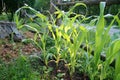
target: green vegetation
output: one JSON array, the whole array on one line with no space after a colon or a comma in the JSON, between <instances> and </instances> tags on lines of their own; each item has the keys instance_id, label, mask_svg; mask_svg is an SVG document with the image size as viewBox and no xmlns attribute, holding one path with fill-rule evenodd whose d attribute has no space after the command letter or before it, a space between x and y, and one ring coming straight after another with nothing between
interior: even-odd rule
<instances>
[{"instance_id":1,"label":"green vegetation","mask_svg":"<svg viewBox=\"0 0 120 80\"><path fill-rule=\"evenodd\" d=\"M74 13L73 12L74 8L78 6L83 6L86 10L87 12L87 7L84 3L79 3L72 7L68 12L64 12L60 10L56 7L57 11L53 14L47 13L49 14L49 18L43 14L33 8L29 6L24 6L20 8L15 12L14 17L14 21L16 22L18 29L23 29L32 30L34 33L34 38L32 39L25 39L21 41L24 43L30 42L33 43L35 47L39 48L41 50L41 54L40 55L28 56L19 55L17 59L8 63L7 64L2 61L0 61L0 80L19 80L17 79L24 80L71 80L75 79L76 80L76 76L80 79L85 80L83 79L94 80L119 80L120 78L120 57L119 59L120 53L120 40L118 36L120 35L119 33L113 35L118 35L117 37L111 36L109 33L110 29L111 29L115 22L117 22L119 27L120 21L120 17L119 19L120 11L115 15L110 16L113 18L110 22L109 24L105 25L105 17L104 12L106 4L105 2L101 2L100 5L100 15L95 17L95 18L90 21L88 20L92 17L86 17L86 15L79 14L75 14L75 16L71 17L69 16ZM21 18L20 15L20 11L23 10L29 10L29 13L35 16L37 17L35 18L32 17L28 18ZM101 59L101 55L105 55L105 59ZM59 19L62 23L56 24ZM26 19L26 24L24 23L24 19ZM58 15L55 19L54 15ZM115 59L115 63L114 65L113 63ZM79 76L76 75L79 74ZM113 65L111 66L112 63Z\"/></svg>"},{"instance_id":2,"label":"green vegetation","mask_svg":"<svg viewBox=\"0 0 120 80\"><path fill-rule=\"evenodd\" d=\"M0 62L0 71L1 75L0 73L0 79L3 80L19 80L17 79L22 80L39 80L39 76L38 73L34 72L33 71L31 68L30 64L26 57L24 56L19 56L19 58L11 62L6 64L7 63Z\"/></svg>"}]
</instances>

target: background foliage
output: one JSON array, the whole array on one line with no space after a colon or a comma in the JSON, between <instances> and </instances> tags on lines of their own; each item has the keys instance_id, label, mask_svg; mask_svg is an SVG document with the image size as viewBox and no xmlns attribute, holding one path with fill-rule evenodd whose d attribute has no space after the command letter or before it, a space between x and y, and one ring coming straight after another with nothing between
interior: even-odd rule
<instances>
[{"instance_id":1,"label":"background foliage","mask_svg":"<svg viewBox=\"0 0 120 80\"><path fill-rule=\"evenodd\" d=\"M14 12L19 8L25 4L27 4L32 7L38 10L44 9L48 9L49 5L49 0L1 0L0 3L0 12L3 11L5 11L10 12L8 11L13 12Z\"/></svg>"}]
</instances>

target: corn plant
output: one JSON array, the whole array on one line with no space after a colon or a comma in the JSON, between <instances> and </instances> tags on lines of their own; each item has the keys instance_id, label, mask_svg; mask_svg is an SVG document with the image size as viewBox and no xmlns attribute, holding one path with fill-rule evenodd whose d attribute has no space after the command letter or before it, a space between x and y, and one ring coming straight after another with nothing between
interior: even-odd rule
<instances>
[{"instance_id":1,"label":"corn plant","mask_svg":"<svg viewBox=\"0 0 120 80\"><path fill-rule=\"evenodd\" d=\"M107 51L106 49L106 57L105 66L105 70L107 70L107 66L108 68L110 64L115 60L115 71L114 80L116 80L120 78L119 76L120 72L119 67L119 62L120 64L119 57L120 49L118 45L119 45L120 41L119 37L118 39L115 39L115 40L111 42L110 46L109 46ZM115 16L114 17L114 18L111 23L108 27L107 31L106 29L106 34L107 34L109 30L111 27L111 26L116 19L117 22L119 13Z\"/></svg>"},{"instance_id":2,"label":"corn plant","mask_svg":"<svg viewBox=\"0 0 120 80\"><path fill-rule=\"evenodd\" d=\"M53 26L49 26L49 29L52 33L53 37L55 41L55 46L57 50L57 55L59 55L57 60L59 60L60 56L60 54L63 59L64 59L68 58L66 59L70 59L66 61L70 62L69 63L71 75L75 72L76 60L77 53L79 49L79 47L83 41L86 35L86 28L80 25L78 26L74 26L74 25L76 22L76 18L81 17L85 17L82 15L77 15L71 18L69 16L74 12L72 12L75 7L78 6L82 6L86 7L86 5L81 3L79 3L74 6L67 12L60 11L57 7L56 9L58 10L54 13L58 15L57 18L57 19L61 18L62 20L62 22L59 27L56 27L55 30L56 33L54 33L53 28ZM52 20L55 21L57 20Z\"/></svg>"},{"instance_id":3,"label":"corn plant","mask_svg":"<svg viewBox=\"0 0 120 80\"><path fill-rule=\"evenodd\" d=\"M111 41L109 33L109 31L116 19L117 20L118 20L118 16L119 12L116 16L113 16L113 19L105 31L104 17L104 13L105 3L103 2L101 2L100 7L100 17L99 15L96 27L95 38L95 46L93 48L95 47L95 52L94 54L93 61L91 61L91 63L93 62L94 64L92 75L90 75L91 79L92 80L94 80L96 75L99 73L99 69L101 70L99 78L100 78L100 80L106 79L107 71L110 67L109 68L110 63L112 63L115 58L115 57L117 54L118 52L119 54L119 46L115 44L119 44L119 39L116 40L112 42L112 44L110 43ZM106 59L104 63L102 63L100 59L101 53L105 52L104 51L104 47L105 49L106 44L111 44L109 45L108 45L105 51L106 55ZM115 70L115 79L119 79L118 78L117 76L116 78L116 74L118 77L119 76L119 72L120 71L116 72L116 69ZM117 62L115 66L117 66L116 68L117 68L118 70L118 65L119 66ZM118 60L119 62L119 59L115 60L117 61ZM88 70L90 73L91 68L90 70Z\"/></svg>"},{"instance_id":4,"label":"corn plant","mask_svg":"<svg viewBox=\"0 0 120 80\"><path fill-rule=\"evenodd\" d=\"M92 20L90 24L95 24L93 23L97 22L96 27L93 32L91 36L91 32L86 25L82 25L82 21L83 22L89 18L86 18L86 15L77 14L73 17L69 17L72 13L73 15L73 9L77 6L83 6L87 9L86 5L82 3L79 3L74 6L67 12L66 12L59 10L56 6L56 10L55 15L57 15L57 18L54 18L53 15L50 14L51 18L51 21L48 21L47 17L42 14L34 9L28 6L24 6L16 11L15 18L18 28L29 27L27 28L36 32L33 40L31 40L36 46L40 48L43 54L43 59L46 65L47 65L48 59L51 54L47 54L49 53L49 50L55 49L54 52L53 54L52 52L52 56L54 56L57 64L61 58L68 62L67 63L69 67L70 74L72 77L72 75L75 71L76 67L78 64L77 62L81 60L82 56L81 57L82 54L86 56L84 56L84 59L87 59L82 62L86 62L82 65L85 65L85 70L83 67L83 71L85 71L85 73L89 74L91 80L99 79L102 80L107 78L108 72L107 70L111 69L109 65L115 60L116 60L115 67L115 72L114 79L117 80L120 78L120 69L119 65L120 61L119 56L120 50L119 46L120 42L120 39L119 39L112 41L111 40L109 33L110 29L115 21L117 21L119 24L119 19L118 17L119 13L115 16L111 16L114 18L105 30L104 11L104 9L106 4L105 2L101 2L100 5L100 17L99 15L97 19ZM34 27L29 24L20 24L19 21L21 22L20 18L19 17L19 11L22 9L28 9L40 19L39 23L41 23L41 25L39 25L40 29L40 30L39 30L35 27ZM49 49L46 48L46 43L48 36L52 38L53 38L55 44ZM105 62L101 61L100 57L103 52L105 52L106 58L104 61ZM87 48L86 49L86 53L82 48L81 50L80 45L82 45L82 43L86 44ZM58 18L62 20L58 27L56 23ZM92 51L93 50L94 50L94 54L91 55ZM76 18L80 17L81 19L79 20ZM31 20L33 21L34 20L31 16ZM41 35L40 32L40 31L41 29L42 33ZM52 36L50 35L49 34L49 33L53 35ZM38 41L38 37L40 38ZM88 47L89 45L89 49Z\"/></svg>"},{"instance_id":5,"label":"corn plant","mask_svg":"<svg viewBox=\"0 0 120 80\"><path fill-rule=\"evenodd\" d=\"M24 6L18 9L15 14L14 19L16 23L18 28L20 29L26 27L29 29L27 30L31 30L35 32L35 34L34 39L26 39L22 41L29 41L33 42L36 46L42 50L44 61L45 59L45 63L47 63L47 61L46 56L47 58L46 49L46 39L48 35L49 32L47 30L47 26L48 22L47 21L47 17L42 14L38 11L26 5L27 6ZM30 25L29 23L27 24L28 23L24 24L19 24L21 23L21 19L19 17L21 9L22 10L30 10L33 14L34 15L40 19L41 25L39 25L37 26L42 28L40 28L41 30L41 32L40 31L40 30L35 27ZM32 23L33 20L33 19L34 18L30 17ZM36 39L40 38L40 41ZM43 43L41 44L41 46L39 42ZM42 33L43 34L39 34L41 33Z\"/></svg>"}]
</instances>

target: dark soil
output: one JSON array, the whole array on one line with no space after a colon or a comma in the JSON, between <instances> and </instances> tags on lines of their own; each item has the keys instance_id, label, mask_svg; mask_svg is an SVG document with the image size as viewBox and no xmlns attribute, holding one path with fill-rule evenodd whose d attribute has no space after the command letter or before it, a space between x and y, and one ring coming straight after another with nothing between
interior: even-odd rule
<instances>
[{"instance_id":1,"label":"dark soil","mask_svg":"<svg viewBox=\"0 0 120 80\"><path fill-rule=\"evenodd\" d=\"M51 73L52 77L55 76L57 76L57 74L62 73L64 73L64 76L62 78L65 80L90 80L90 79L87 74L83 73L79 73L76 71L71 77L69 73L70 73L70 72L66 62L63 60L58 61L58 64L55 60L51 60L48 62L48 66L53 68L52 72Z\"/></svg>"},{"instance_id":2,"label":"dark soil","mask_svg":"<svg viewBox=\"0 0 120 80\"><path fill-rule=\"evenodd\" d=\"M36 48L32 43L23 44L22 42L11 42L11 39L10 41L7 37L6 39L0 39L0 57L1 57L3 61L7 61L8 62L12 60L10 59L17 58L19 54L29 55L33 53L40 53L40 49ZM24 35L26 38L33 38L34 34L30 32L25 32Z\"/></svg>"}]
</instances>

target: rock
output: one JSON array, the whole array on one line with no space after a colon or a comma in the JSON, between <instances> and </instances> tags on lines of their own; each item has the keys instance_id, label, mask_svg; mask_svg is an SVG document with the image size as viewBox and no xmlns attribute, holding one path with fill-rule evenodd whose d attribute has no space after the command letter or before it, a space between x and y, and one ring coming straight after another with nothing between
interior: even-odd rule
<instances>
[{"instance_id":1,"label":"rock","mask_svg":"<svg viewBox=\"0 0 120 80\"><path fill-rule=\"evenodd\" d=\"M8 22L0 21L0 39L3 39L7 37L11 37L9 36L13 34L13 37L14 41L21 41L23 38L23 36L18 30L15 23L13 22Z\"/></svg>"},{"instance_id":2,"label":"rock","mask_svg":"<svg viewBox=\"0 0 120 80\"><path fill-rule=\"evenodd\" d=\"M114 35L116 33L120 32L120 30L112 27L109 32L110 35Z\"/></svg>"}]
</instances>

